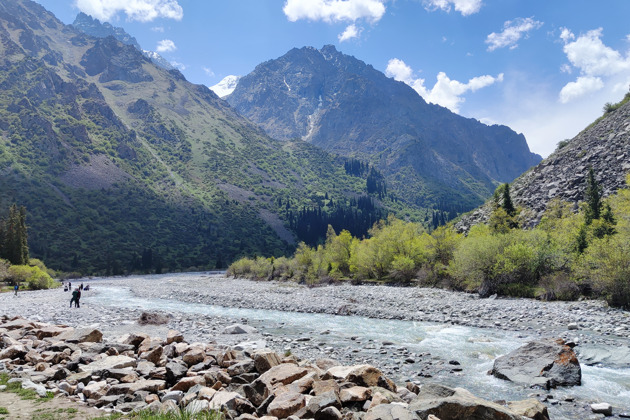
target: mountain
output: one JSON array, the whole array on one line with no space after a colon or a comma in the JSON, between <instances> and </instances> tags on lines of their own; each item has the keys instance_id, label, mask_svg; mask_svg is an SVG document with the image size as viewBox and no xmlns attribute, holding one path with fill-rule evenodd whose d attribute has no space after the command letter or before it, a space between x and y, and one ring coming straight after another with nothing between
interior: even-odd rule
<instances>
[{"instance_id":1,"label":"mountain","mask_svg":"<svg viewBox=\"0 0 630 420\"><path fill-rule=\"evenodd\" d=\"M155 64L167 70L172 70L176 67L172 65L158 53L153 51L143 50L136 38L130 35L122 27L115 27L107 22L101 22L82 12L80 12L77 16L72 24L73 27L91 36L99 38L104 38L111 36L124 44L133 46L140 51Z\"/></svg>"},{"instance_id":2,"label":"mountain","mask_svg":"<svg viewBox=\"0 0 630 420\"><path fill-rule=\"evenodd\" d=\"M270 136L284 141L300 139L337 154L369 161L385 175L388 183L402 201L421 207L456 206L470 209L482 203L494 190L497 184L510 181L541 160L541 156L531 153L523 136L504 126L488 126L477 121L459 116L440 106L428 104L408 85L393 80L358 59L341 53L329 45L320 50L310 47L293 49L281 57L261 64L251 73L241 78L233 93L225 99L241 114L260 125Z\"/></svg>"},{"instance_id":3,"label":"mountain","mask_svg":"<svg viewBox=\"0 0 630 420\"><path fill-rule=\"evenodd\" d=\"M630 169L630 93L627 93L620 103L613 105L607 105L605 114L586 128L574 138L560 143L556 151L536 166L516 179L510 187L511 196L515 204L525 210L523 218L528 226L534 226L539 222L549 202L554 198L577 205L585 199L586 177L591 167L604 197L609 196L625 185L626 177ZM465 216L455 225L459 231L466 231L474 224L488 221L492 208L489 202L485 205Z\"/></svg>"},{"instance_id":4,"label":"mountain","mask_svg":"<svg viewBox=\"0 0 630 420\"><path fill-rule=\"evenodd\" d=\"M232 93L236 87L241 77L233 75L227 76L215 85L209 88L220 97L224 98Z\"/></svg>"},{"instance_id":5,"label":"mountain","mask_svg":"<svg viewBox=\"0 0 630 420\"><path fill-rule=\"evenodd\" d=\"M155 271L222 267L243 255L278 255L290 252L298 239L313 240L323 236L328 222L362 235L383 213L382 204L367 196L366 177L346 173L345 161L304 142L278 142L241 116L205 86L190 84L178 70L168 71L155 65L133 46L119 42L112 36L97 39L61 22L39 4L29 0L0 1L0 212L14 203L27 206L31 254L55 269L116 274L133 270Z\"/></svg>"}]
</instances>

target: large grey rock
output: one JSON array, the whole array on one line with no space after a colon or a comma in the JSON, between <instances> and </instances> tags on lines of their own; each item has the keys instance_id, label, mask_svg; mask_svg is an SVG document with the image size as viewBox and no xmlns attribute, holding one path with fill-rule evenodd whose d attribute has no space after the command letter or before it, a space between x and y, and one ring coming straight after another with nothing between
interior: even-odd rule
<instances>
[{"instance_id":1,"label":"large grey rock","mask_svg":"<svg viewBox=\"0 0 630 420\"><path fill-rule=\"evenodd\" d=\"M172 360L166 364L166 380L169 385L173 385L180 379L185 376L188 370L188 366L181 361Z\"/></svg>"},{"instance_id":2,"label":"large grey rock","mask_svg":"<svg viewBox=\"0 0 630 420\"><path fill-rule=\"evenodd\" d=\"M60 334L55 337L61 341L65 341L71 343L75 343L92 342L97 343L102 341L103 334L98 329L84 328L73 330L69 330Z\"/></svg>"},{"instance_id":3,"label":"large grey rock","mask_svg":"<svg viewBox=\"0 0 630 420\"><path fill-rule=\"evenodd\" d=\"M256 333L258 332L256 328L247 325L239 324L234 324L224 328L223 333L224 334L249 334Z\"/></svg>"},{"instance_id":4,"label":"large grey rock","mask_svg":"<svg viewBox=\"0 0 630 420\"><path fill-rule=\"evenodd\" d=\"M415 420L414 414L406 408L400 405L396 404L381 404L369 409L363 418L363 420Z\"/></svg>"},{"instance_id":5,"label":"large grey rock","mask_svg":"<svg viewBox=\"0 0 630 420\"><path fill-rule=\"evenodd\" d=\"M572 348L566 345L562 339L544 339L528 343L508 354L496 359L491 373L498 378L530 386L541 386L547 388L559 386L581 385L581 369L576 355Z\"/></svg>"},{"instance_id":6,"label":"large grey rock","mask_svg":"<svg viewBox=\"0 0 630 420\"><path fill-rule=\"evenodd\" d=\"M423 386L419 395L408 407L409 411L414 415L421 419L426 419L429 415L433 415L443 420L450 419L485 420L522 420L522 417L512 412L508 409L498 404L478 398L466 390L461 388L452 389L441 385L433 384L428 384Z\"/></svg>"},{"instance_id":7,"label":"large grey rock","mask_svg":"<svg viewBox=\"0 0 630 420\"><path fill-rule=\"evenodd\" d=\"M360 386L370 387L375 386L381 387L391 391L396 391L396 386L391 380L384 376L380 370L370 365L343 366L336 366L329 369L322 378L325 379L329 379L331 378L340 381L350 382Z\"/></svg>"},{"instance_id":8,"label":"large grey rock","mask_svg":"<svg viewBox=\"0 0 630 420\"><path fill-rule=\"evenodd\" d=\"M79 366L79 372L96 372L114 369L121 369L131 367L135 367L137 363L136 359L131 357L120 355L115 356L108 356L103 359L95 361L84 366Z\"/></svg>"},{"instance_id":9,"label":"large grey rock","mask_svg":"<svg viewBox=\"0 0 630 420\"><path fill-rule=\"evenodd\" d=\"M525 400L508 402L508 408L516 414L532 419L537 420L549 420L549 417L547 407L536 399L532 398Z\"/></svg>"}]
</instances>

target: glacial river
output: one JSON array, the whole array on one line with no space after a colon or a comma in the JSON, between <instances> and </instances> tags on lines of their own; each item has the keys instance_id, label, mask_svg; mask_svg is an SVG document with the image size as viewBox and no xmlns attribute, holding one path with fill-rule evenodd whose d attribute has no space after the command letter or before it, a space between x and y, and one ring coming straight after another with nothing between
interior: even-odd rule
<instances>
[{"instance_id":1,"label":"glacial river","mask_svg":"<svg viewBox=\"0 0 630 420\"><path fill-rule=\"evenodd\" d=\"M175 313L201 314L238 320L245 319L262 333L277 337L300 337L311 336L311 346L342 348L354 355L358 363L364 355L366 359L378 360L377 365L391 363L389 352L379 353L382 348L394 349L403 347L416 354L428 353L447 361L458 360L464 370L457 374L445 372L430 380L446 385L466 388L474 394L490 400L516 400L531 397L535 391L496 378L488 374L496 357L507 353L532 339L526 333L419 322L375 319L355 316L340 316L253 309L243 309L157 298L147 299L136 296L121 284L121 287L99 286L91 299L94 303L121 308L137 308L145 310L158 310ZM553 402L574 399L586 402L608 402L619 411L630 412L630 368L620 368L582 365L582 385L577 387L558 388L548 392L553 401L548 406L553 419L569 419L562 405ZM291 345L295 353L299 354L299 344L294 341ZM414 377L392 377L396 380L425 379Z\"/></svg>"}]
</instances>

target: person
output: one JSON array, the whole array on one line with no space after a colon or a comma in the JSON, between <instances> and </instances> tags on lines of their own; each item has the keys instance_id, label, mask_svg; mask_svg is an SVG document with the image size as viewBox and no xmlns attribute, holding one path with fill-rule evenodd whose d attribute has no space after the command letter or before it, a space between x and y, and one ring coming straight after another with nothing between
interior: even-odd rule
<instances>
[{"instance_id":1,"label":"person","mask_svg":"<svg viewBox=\"0 0 630 420\"><path fill-rule=\"evenodd\" d=\"M70 282L69 281L68 286L69 290L72 290L72 283Z\"/></svg>"},{"instance_id":2,"label":"person","mask_svg":"<svg viewBox=\"0 0 630 420\"><path fill-rule=\"evenodd\" d=\"M78 308L78 300L79 292L78 288L73 291L72 292L72 297L70 303L70 307L72 307L72 304L75 303L75 304Z\"/></svg>"},{"instance_id":3,"label":"person","mask_svg":"<svg viewBox=\"0 0 630 420\"><path fill-rule=\"evenodd\" d=\"M81 291L78 287L77 289L77 296L75 300L75 307L79 308L80 306Z\"/></svg>"},{"instance_id":4,"label":"person","mask_svg":"<svg viewBox=\"0 0 630 420\"><path fill-rule=\"evenodd\" d=\"M15 287L14 285L15 296L17 296L18 295L19 285L16 281Z\"/></svg>"},{"instance_id":5,"label":"person","mask_svg":"<svg viewBox=\"0 0 630 420\"><path fill-rule=\"evenodd\" d=\"M83 283L81 283L79 289L81 292L84 288Z\"/></svg>"}]
</instances>

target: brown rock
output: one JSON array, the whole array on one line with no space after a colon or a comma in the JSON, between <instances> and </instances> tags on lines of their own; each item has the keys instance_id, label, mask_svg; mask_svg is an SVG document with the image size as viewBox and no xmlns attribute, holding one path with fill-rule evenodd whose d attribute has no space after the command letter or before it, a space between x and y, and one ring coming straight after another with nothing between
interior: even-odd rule
<instances>
[{"instance_id":1,"label":"brown rock","mask_svg":"<svg viewBox=\"0 0 630 420\"><path fill-rule=\"evenodd\" d=\"M197 398L199 399L206 400L210 401L213 398L217 391L211 388L207 387L203 387L198 391Z\"/></svg>"},{"instance_id":2,"label":"brown rock","mask_svg":"<svg viewBox=\"0 0 630 420\"><path fill-rule=\"evenodd\" d=\"M118 384L113 386L108 390L107 395L117 395L126 394L128 395L133 394L138 391L147 391L151 393L156 393L161 390L165 389L166 385L165 381L161 380L141 380L134 383L128 384Z\"/></svg>"},{"instance_id":3,"label":"brown rock","mask_svg":"<svg viewBox=\"0 0 630 420\"><path fill-rule=\"evenodd\" d=\"M102 342L103 333L96 329L84 328L73 330L68 330L56 336L57 340L64 341L71 343L98 343Z\"/></svg>"},{"instance_id":4,"label":"brown rock","mask_svg":"<svg viewBox=\"0 0 630 420\"><path fill-rule=\"evenodd\" d=\"M159 401L159 399L158 395L154 394L150 394L145 397L145 402L146 404L150 404L156 401L160 402Z\"/></svg>"},{"instance_id":5,"label":"brown rock","mask_svg":"<svg viewBox=\"0 0 630 420\"><path fill-rule=\"evenodd\" d=\"M324 380L314 382L312 387L314 395L319 395L326 392L333 390L338 394L340 389L339 385L336 381L332 379Z\"/></svg>"},{"instance_id":6,"label":"brown rock","mask_svg":"<svg viewBox=\"0 0 630 420\"><path fill-rule=\"evenodd\" d=\"M144 359L153 363L157 365L159 362L163 352L163 348L160 344L152 349L140 354L140 358Z\"/></svg>"},{"instance_id":7,"label":"brown rock","mask_svg":"<svg viewBox=\"0 0 630 420\"><path fill-rule=\"evenodd\" d=\"M154 338L150 337L146 337L140 344L137 349L137 352L140 354L151 350L157 347L160 347L162 344L161 340Z\"/></svg>"},{"instance_id":8,"label":"brown rock","mask_svg":"<svg viewBox=\"0 0 630 420\"><path fill-rule=\"evenodd\" d=\"M0 359L10 359L23 358L28 352L26 348L22 345L13 345L1 351L0 352Z\"/></svg>"},{"instance_id":9,"label":"brown rock","mask_svg":"<svg viewBox=\"0 0 630 420\"><path fill-rule=\"evenodd\" d=\"M528 400L516 401L508 402L508 406L514 413L531 419L538 420L549 420L548 410L546 406L536 399L526 399Z\"/></svg>"},{"instance_id":10,"label":"brown rock","mask_svg":"<svg viewBox=\"0 0 630 420\"><path fill-rule=\"evenodd\" d=\"M85 397L89 399L98 399L105 395L107 391L107 381L103 380L103 381L93 383L88 385L83 388L82 392Z\"/></svg>"},{"instance_id":11,"label":"brown rock","mask_svg":"<svg viewBox=\"0 0 630 420\"><path fill-rule=\"evenodd\" d=\"M273 351L266 349L262 349L264 350L259 350L253 353L252 357L255 363L255 367L257 372L262 374L270 369L275 366L281 364L281 360L279 355Z\"/></svg>"},{"instance_id":12,"label":"brown rock","mask_svg":"<svg viewBox=\"0 0 630 420\"><path fill-rule=\"evenodd\" d=\"M281 364L271 368L271 369L261 375L259 379L271 386L278 384L287 385L307 375L308 370L292 364Z\"/></svg>"},{"instance_id":13,"label":"brown rock","mask_svg":"<svg viewBox=\"0 0 630 420\"><path fill-rule=\"evenodd\" d=\"M392 381L384 376L380 370L370 365L357 365L353 366L338 366L330 368L323 377L323 379L329 379L331 378L340 381L352 382L360 386L372 387L373 386L378 386L394 392L396 391L396 386Z\"/></svg>"},{"instance_id":14,"label":"brown rock","mask_svg":"<svg viewBox=\"0 0 630 420\"><path fill-rule=\"evenodd\" d=\"M168 323L169 319L168 317L158 313L143 312L137 322L142 325L162 325Z\"/></svg>"},{"instance_id":15,"label":"brown rock","mask_svg":"<svg viewBox=\"0 0 630 420\"><path fill-rule=\"evenodd\" d=\"M183 355L182 359L188 366L192 366L201 362L205 359L205 354L203 350L199 348L193 348Z\"/></svg>"},{"instance_id":16,"label":"brown rock","mask_svg":"<svg viewBox=\"0 0 630 420\"><path fill-rule=\"evenodd\" d=\"M178 331L174 330L169 330L167 334L167 338L166 343L168 344L175 343L179 343L184 341L184 337L183 334Z\"/></svg>"},{"instance_id":17,"label":"brown rock","mask_svg":"<svg viewBox=\"0 0 630 420\"><path fill-rule=\"evenodd\" d=\"M371 392L370 388L363 387L357 386L356 386L340 390L340 399L342 403L355 402L360 402L365 401L371 398Z\"/></svg>"},{"instance_id":18,"label":"brown rock","mask_svg":"<svg viewBox=\"0 0 630 420\"><path fill-rule=\"evenodd\" d=\"M73 331L75 329L71 327L62 327L56 326L50 325L52 326L47 326L40 329L34 331L36 335L39 340L43 340L44 338L53 337L57 336L65 332Z\"/></svg>"},{"instance_id":19,"label":"brown rock","mask_svg":"<svg viewBox=\"0 0 630 420\"><path fill-rule=\"evenodd\" d=\"M191 388L196 385L200 385L205 386L206 382L203 376L196 376L192 377L185 377L180 380L171 388L171 391L176 391L180 390L186 392Z\"/></svg>"},{"instance_id":20,"label":"brown rock","mask_svg":"<svg viewBox=\"0 0 630 420\"><path fill-rule=\"evenodd\" d=\"M279 418L285 418L291 416L306 405L306 400L304 395L296 393L287 392L276 397L269 405L267 411L268 414Z\"/></svg>"}]
</instances>

